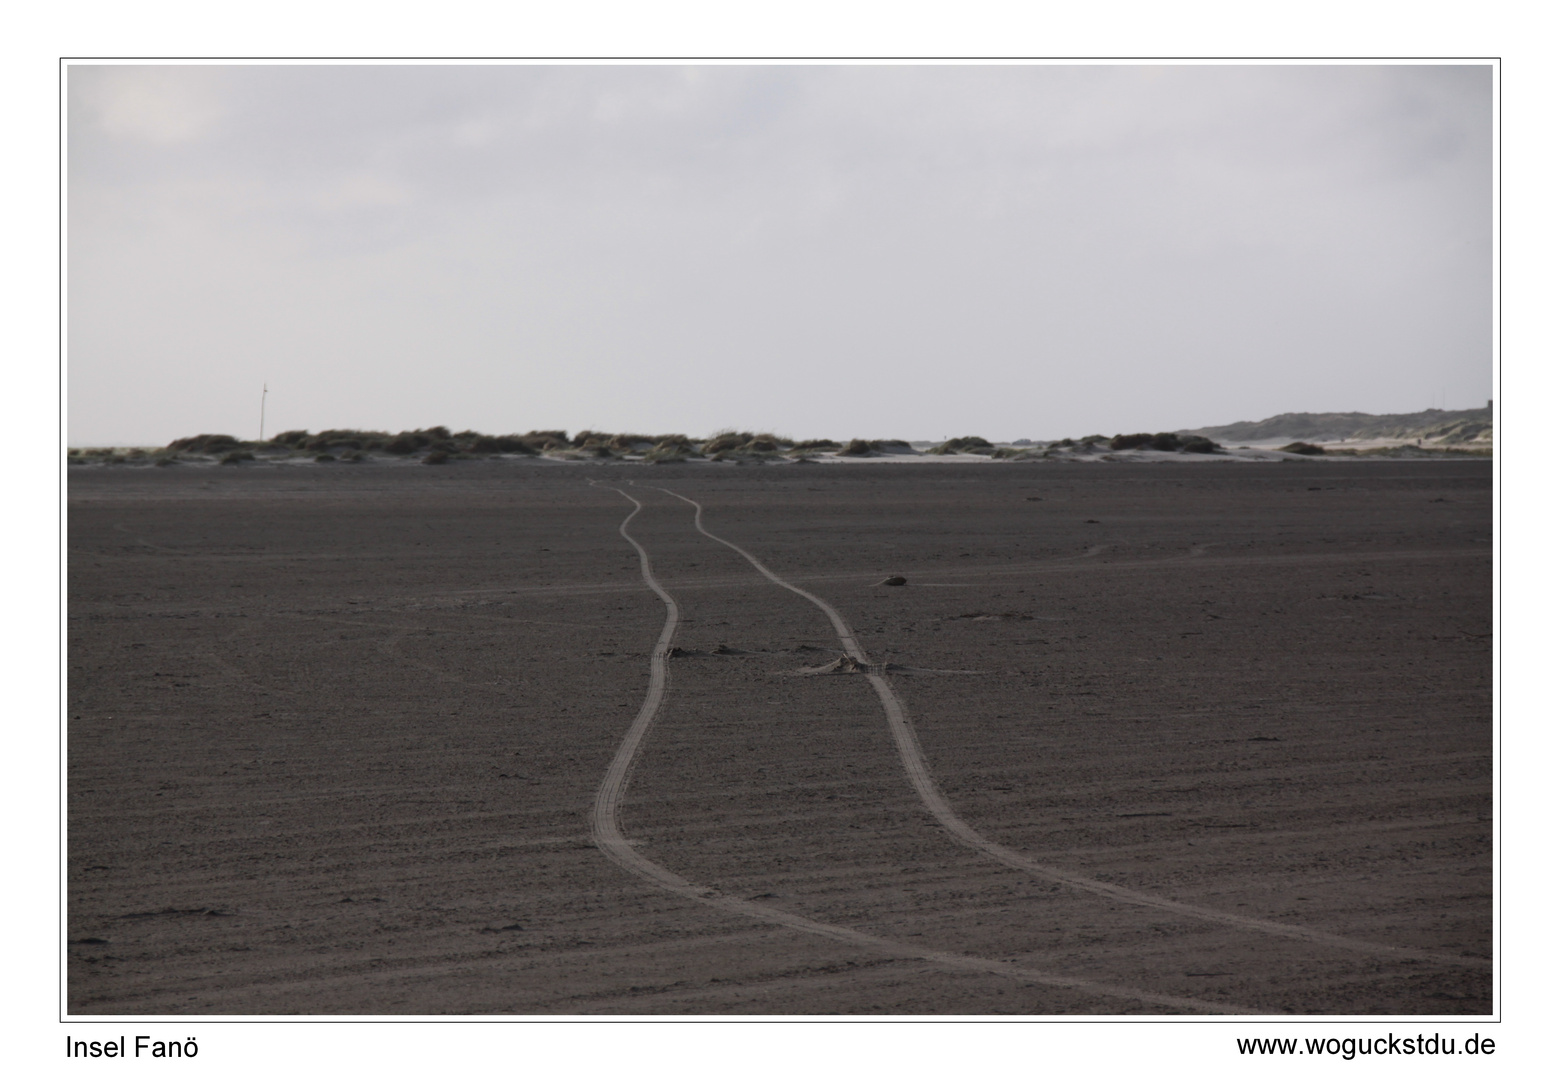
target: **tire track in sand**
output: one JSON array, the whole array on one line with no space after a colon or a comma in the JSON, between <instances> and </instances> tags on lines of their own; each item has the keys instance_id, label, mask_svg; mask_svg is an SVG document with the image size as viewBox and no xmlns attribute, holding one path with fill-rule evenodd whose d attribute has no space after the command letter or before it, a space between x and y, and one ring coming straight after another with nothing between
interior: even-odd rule
<instances>
[{"instance_id":1,"label":"tire track in sand","mask_svg":"<svg viewBox=\"0 0 1560 1080\"><path fill-rule=\"evenodd\" d=\"M904 707L881 668L875 667L838 611L821 598L784 580L747 550L710 532L703 524L703 505L665 487L657 489L695 507L694 527L705 536L735 551L771 582L808 600L826 614L847 654L863 666L883 708L904 770L924 806L959 843L978 851L1003 864L1045 880L1127 904L1157 909L1204 921L1220 923L1241 929L1351 951L1472 968L1492 968L1492 961L1477 957L1452 956L1412 947L1382 944L1274 921L1240 915L1198 905L1176 901L1105 882L1041 862L1025 854L982 836L953 810L933 778Z\"/></svg>"},{"instance_id":2,"label":"tire track in sand","mask_svg":"<svg viewBox=\"0 0 1560 1080\"><path fill-rule=\"evenodd\" d=\"M628 525L643 509L643 503L620 489L612 488L635 505L620 525L619 532L636 551L645 585L661 600L667 610L664 625L651 656L650 680L645 699L612 761L598 791L591 817L592 840L605 856L621 868L669 892L736 915L865 948L899 959L922 961L961 972L1000 975L1024 983L1047 986L1095 996L1128 1000L1175 1010L1223 1014L1255 1014L1255 1010L1056 975L1004 962L909 946L846 927L825 923L755 902L724 895L717 890L695 884L637 853L622 832L619 821L620 809L635 759L666 694L668 653L681 618L676 602L655 578L647 551L629 534Z\"/></svg>"}]
</instances>

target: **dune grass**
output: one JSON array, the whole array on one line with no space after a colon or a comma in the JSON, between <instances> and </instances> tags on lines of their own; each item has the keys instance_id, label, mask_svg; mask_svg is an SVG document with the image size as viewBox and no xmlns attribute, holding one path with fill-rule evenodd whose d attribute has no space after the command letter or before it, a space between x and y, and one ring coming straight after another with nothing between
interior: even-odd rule
<instances>
[{"instance_id":1,"label":"dune grass","mask_svg":"<svg viewBox=\"0 0 1560 1080\"><path fill-rule=\"evenodd\" d=\"M721 429L702 439L678 433L617 432L551 429L496 435L438 425L395 432L362 429L288 430L263 441L246 441L229 434L205 433L175 440L161 448L80 448L68 450L67 459L71 465L110 464L240 463L294 461L325 464L401 460L437 465L490 458L549 456L566 460L621 461L661 464L700 460L741 464L788 460L803 461L825 454L845 458L919 454L906 440L853 438L843 443L826 437L798 440L767 431ZM930 455L976 454L998 460L1030 460L1109 450L1151 449L1161 451L1207 454L1224 452L1219 444L1201 435L1140 432L1109 437L1097 434L1038 443L1025 440L1002 446L974 434L949 439L923 450ZM1296 453L1322 453L1321 448L1297 450L1298 442L1283 449Z\"/></svg>"},{"instance_id":2,"label":"dune grass","mask_svg":"<svg viewBox=\"0 0 1560 1080\"><path fill-rule=\"evenodd\" d=\"M996 449L992 443L981 437L972 435L959 438L950 439L929 449L928 453L938 455L961 454L961 453L991 455Z\"/></svg>"},{"instance_id":3,"label":"dune grass","mask_svg":"<svg viewBox=\"0 0 1560 1080\"><path fill-rule=\"evenodd\" d=\"M1147 449L1164 452L1217 453L1223 449L1220 445L1205 437L1193 435L1180 435L1169 432L1152 433L1118 434L1109 440L1110 449L1116 451L1135 449ZM1091 437L1084 442L1092 441L1098 437Z\"/></svg>"}]
</instances>

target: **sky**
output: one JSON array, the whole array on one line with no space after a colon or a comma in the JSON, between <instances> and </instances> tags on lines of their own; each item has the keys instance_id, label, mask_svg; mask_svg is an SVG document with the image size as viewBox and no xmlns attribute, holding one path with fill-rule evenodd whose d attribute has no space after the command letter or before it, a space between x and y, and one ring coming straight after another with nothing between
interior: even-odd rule
<instances>
[{"instance_id":1,"label":"sky","mask_svg":"<svg viewBox=\"0 0 1560 1080\"><path fill-rule=\"evenodd\" d=\"M1493 84L1489 65L884 65L405 65L69 66L67 77L67 441L72 445L157 445L202 431L257 437L265 387L265 435L286 429L447 427L498 433L555 428L703 435L728 426L802 438L1048 438L1224 424L1291 411L1402 412L1480 407L1493 395Z\"/></svg>"}]
</instances>

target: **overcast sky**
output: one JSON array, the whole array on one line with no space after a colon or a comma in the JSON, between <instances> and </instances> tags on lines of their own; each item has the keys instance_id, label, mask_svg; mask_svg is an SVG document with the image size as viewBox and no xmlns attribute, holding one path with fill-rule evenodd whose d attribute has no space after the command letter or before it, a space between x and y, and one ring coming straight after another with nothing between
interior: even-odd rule
<instances>
[{"instance_id":1,"label":"overcast sky","mask_svg":"<svg viewBox=\"0 0 1560 1080\"><path fill-rule=\"evenodd\" d=\"M1296 411L1394 412L1482 406L1492 392L1492 84L1488 66L71 66L68 77L68 440L73 444L157 444L202 431L257 435L261 386L269 385L265 430L448 425L497 433L556 427L704 434L729 425L798 437L1033 438L1202 426Z\"/></svg>"}]
</instances>

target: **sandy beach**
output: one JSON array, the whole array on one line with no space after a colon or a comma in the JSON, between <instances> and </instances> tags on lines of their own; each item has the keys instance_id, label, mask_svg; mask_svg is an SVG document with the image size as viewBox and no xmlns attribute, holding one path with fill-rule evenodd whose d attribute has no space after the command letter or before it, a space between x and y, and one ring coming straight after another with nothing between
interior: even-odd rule
<instances>
[{"instance_id":1,"label":"sandy beach","mask_svg":"<svg viewBox=\"0 0 1560 1080\"><path fill-rule=\"evenodd\" d=\"M914 458L897 468L578 465L469 460L442 467L72 468L69 481L67 982L71 1014L1490 1014L1492 1000L1492 534L1490 461L1286 460L1208 469L1170 455L1093 469Z\"/></svg>"}]
</instances>

